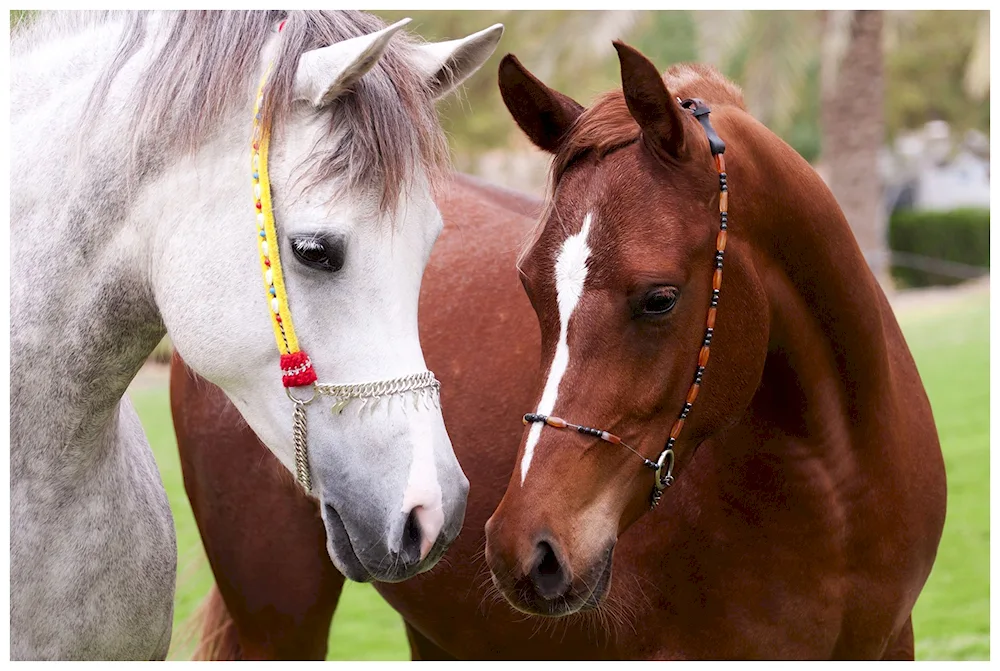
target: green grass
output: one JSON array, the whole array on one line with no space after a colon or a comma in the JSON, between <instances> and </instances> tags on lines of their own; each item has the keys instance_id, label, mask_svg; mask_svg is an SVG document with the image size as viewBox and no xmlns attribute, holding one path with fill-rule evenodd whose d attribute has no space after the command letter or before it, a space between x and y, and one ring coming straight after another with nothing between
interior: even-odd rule
<instances>
[{"instance_id":1,"label":"green grass","mask_svg":"<svg viewBox=\"0 0 1000 671\"><path fill-rule=\"evenodd\" d=\"M934 568L913 614L917 656L921 659L989 659L989 557L990 537L989 514L989 296L979 295L950 304L931 307L925 312L905 312L900 319L931 401L945 459L948 482L948 508L944 532Z\"/></svg>"},{"instance_id":2,"label":"green grass","mask_svg":"<svg viewBox=\"0 0 1000 671\"><path fill-rule=\"evenodd\" d=\"M948 516L935 567L913 613L918 659L989 659L989 305L986 293L937 303L919 311L909 309L899 316L933 406L948 473ZM180 626L206 594L213 581L184 491L165 386L138 387L130 392L151 441L174 512L179 552L174 641L170 658L187 658L191 653L190 641L184 640ZM369 585L347 584L332 626L328 659L395 660L410 657L401 620Z\"/></svg>"}]
</instances>

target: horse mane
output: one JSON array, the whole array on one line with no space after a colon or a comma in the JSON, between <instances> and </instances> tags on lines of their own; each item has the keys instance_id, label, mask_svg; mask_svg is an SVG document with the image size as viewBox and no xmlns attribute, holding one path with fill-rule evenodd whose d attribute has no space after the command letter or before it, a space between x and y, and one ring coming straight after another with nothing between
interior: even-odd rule
<instances>
[{"instance_id":1,"label":"horse mane","mask_svg":"<svg viewBox=\"0 0 1000 671\"><path fill-rule=\"evenodd\" d=\"M533 230L529 232L518 258L518 268L553 211L556 185L569 166L585 155L592 155L599 159L638 140L642 131L629 111L622 90L618 89L599 95L591 107L584 110L569 129L552 161L545 205ZM673 96L681 98L697 97L712 105L731 105L746 111L741 89L712 66L698 63L681 63L670 67L664 74L664 81Z\"/></svg>"},{"instance_id":2,"label":"horse mane","mask_svg":"<svg viewBox=\"0 0 1000 671\"><path fill-rule=\"evenodd\" d=\"M277 137L291 112L293 80L299 59L304 52L382 29L386 25L376 17L359 11L175 11L167 12L138 12L60 13L14 32L18 50L39 40L54 39L92 26L117 22L125 24L114 57L98 77L83 114L92 116L103 104L114 79L144 46L153 51L127 103L133 160L152 147L191 151L209 138L226 115L247 108L257 84L260 53L278 22L286 20L264 96L263 122ZM447 146L436 113L432 93L410 57L418 41L405 32L394 36L381 59L356 85L329 105L329 134L337 140L334 150L316 151L308 159L313 183L346 174L352 189L365 190L379 184L381 210L392 210L414 169L422 165L434 183L444 172L448 159Z\"/></svg>"}]
</instances>

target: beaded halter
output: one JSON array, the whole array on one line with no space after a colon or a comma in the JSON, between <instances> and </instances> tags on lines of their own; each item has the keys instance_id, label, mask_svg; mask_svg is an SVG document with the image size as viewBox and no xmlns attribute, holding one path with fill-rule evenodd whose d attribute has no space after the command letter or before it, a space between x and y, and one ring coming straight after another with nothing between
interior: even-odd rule
<instances>
[{"instance_id":1,"label":"beaded halter","mask_svg":"<svg viewBox=\"0 0 1000 671\"><path fill-rule=\"evenodd\" d=\"M305 408L318 394L334 397L333 412L338 415L354 400L360 401L359 414L367 405L373 410L381 399L394 396L409 396L418 409L422 401L425 406L439 406L440 384L431 371L425 371L389 380L350 384L317 384L317 376L310 358L299 346L291 316L282 271L267 166L269 130L261 124L265 89L273 62L262 77L254 105L251 163L259 258L276 342L279 351L283 385L289 398L293 403L293 438L295 449L296 479L307 492L312 490L307 448L307 426ZM304 400L291 393L293 388L311 386L313 393ZM286 22L281 20L273 31L279 33L284 29Z\"/></svg>"},{"instance_id":2,"label":"beaded halter","mask_svg":"<svg viewBox=\"0 0 1000 671\"><path fill-rule=\"evenodd\" d=\"M570 429L628 449L641 458L646 466L655 472L654 485L650 500L650 509L655 508L661 499L663 491L673 483L674 447L677 439L698 395L710 353L710 346L714 331L722 280L723 259L727 241L728 219L728 189L724 158L725 144L716 133L709 120L710 108L699 99L677 100L684 109L690 110L706 132L720 181L720 229L717 237L711 298L707 316L707 325L699 355L695 375L678 418L674 422L665 446L655 462L642 456L637 450L623 441L619 436L603 430L572 423L558 417L529 413L523 416L524 424L540 422L557 429Z\"/></svg>"}]
</instances>

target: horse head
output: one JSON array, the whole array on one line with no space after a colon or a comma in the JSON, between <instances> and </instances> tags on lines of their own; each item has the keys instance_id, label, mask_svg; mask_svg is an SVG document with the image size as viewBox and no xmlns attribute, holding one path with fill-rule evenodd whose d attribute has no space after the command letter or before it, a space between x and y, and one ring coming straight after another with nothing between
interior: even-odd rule
<instances>
[{"instance_id":1,"label":"horse head","mask_svg":"<svg viewBox=\"0 0 1000 671\"><path fill-rule=\"evenodd\" d=\"M534 240L520 259L521 279L541 325L543 372L536 409L525 417L527 427L508 490L487 526L487 557L496 583L514 605L528 612L557 616L598 605L609 587L615 540L654 504L674 478L682 476L696 446L736 419L751 400L762 369L767 343L765 296L757 283L746 278L747 245L725 230L727 193L705 129L672 92L655 66L633 48L617 42L623 90L604 94L589 110L543 84L510 55L500 65L500 90L516 122L535 145L553 154L552 195ZM725 85L708 81L703 96L726 115L738 105ZM718 307L723 250L729 274L722 307ZM734 199L733 218L738 221L740 206ZM706 368L711 343L712 365Z\"/></svg>"},{"instance_id":2,"label":"horse head","mask_svg":"<svg viewBox=\"0 0 1000 671\"><path fill-rule=\"evenodd\" d=\"M175 348L191 368L223 390L261 440L319 501L332 560L343 573L354 580L400 581L434 565L462 527L469 484L454 455L436 397L436 381L426 368L418 336L417 308L422 274L443 223L432 194L446 152L433 104L478 69L494 50L503 28L495 26L465 38L437 44L417 44L398 33L407 21L369 32L377 20L367 17L354 36L329 43L332 28L318 19L294 13L268 33L252 71L254 96L237 106L232 127L177 163L155 188L172 188L175 211L162 219L153 273L156 301Z\"/></svg>"}]
</instances>

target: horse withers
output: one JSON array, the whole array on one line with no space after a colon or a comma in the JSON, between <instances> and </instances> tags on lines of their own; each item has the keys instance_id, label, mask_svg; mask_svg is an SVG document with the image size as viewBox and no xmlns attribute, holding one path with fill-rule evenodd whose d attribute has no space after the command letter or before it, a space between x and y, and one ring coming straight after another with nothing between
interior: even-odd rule
<instances>
[{"instance_id":1,"label":"horse withers","mask_svg":"<svg viewBox=\"0 0 1000 671\"><path fill-rule=\"evenodd\" d=\"M432 566L462 526L468 483L455 457L436 402L438 383L426 368L416 331L420 277L443 222L431 195L447 151L433 105L485 62L502 34L500 25L450 43L422 44L369 15L355 12L178 12L45 15L12 37L12 166L11 653L17 659L164 657L170 641L176 553L171 513L152 455L124 389L165 332L195 371L220 387L271 452L320 501L329 555L345 574L357 580L402 580ZM383 411L376 421L350 410L378 403Z\"/></svg>"},{"instance_id":2,"label":"horse withers","mask_svg":"<svg viewBox=\"0 0 1000 671\"><path fill-rule=\"evenodd\" d=\"M933 563L945 519L944 464L929 403L900 329L833 196L807 162L746 113L739 90L708 67L674 67L663 77L644 55L617 42L623 90L603 95L589 110L544 85L509 55L500 66L500 90L516 122L534 144L554 155L552 203L519 267L541 327L543 374L507 492L486 527L486 558L497 586L517 609L556 617L599 606L611 586L616 545L641 518L655 520L645 526L644 561L655 563L663 619L657 657L883 657L898 641L912 640L910 613Z\"/></svg>"}]
</instances>

